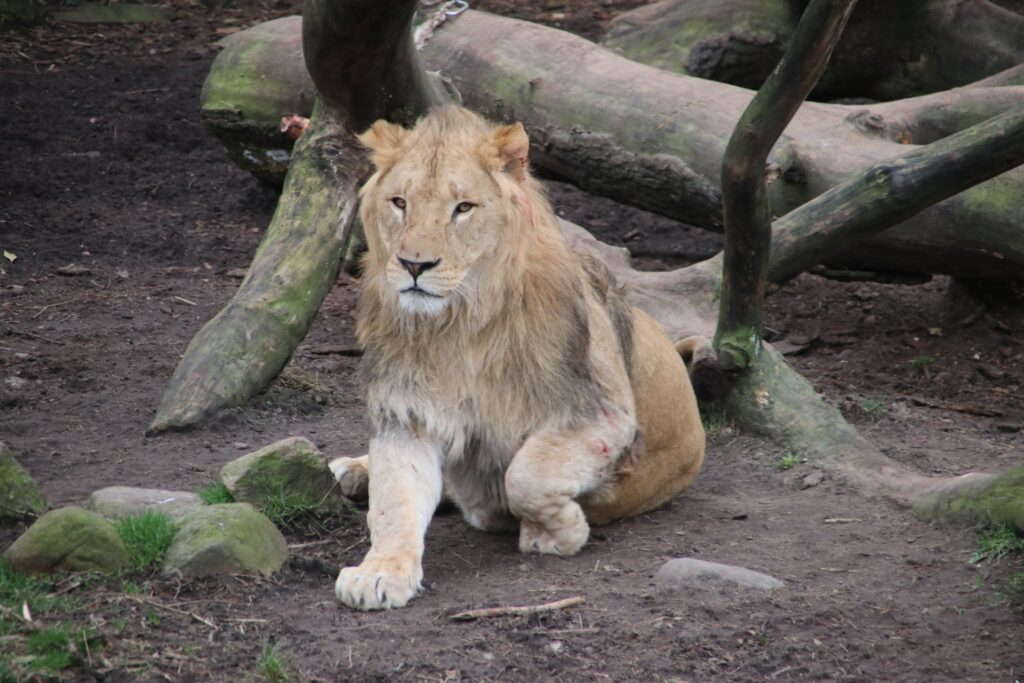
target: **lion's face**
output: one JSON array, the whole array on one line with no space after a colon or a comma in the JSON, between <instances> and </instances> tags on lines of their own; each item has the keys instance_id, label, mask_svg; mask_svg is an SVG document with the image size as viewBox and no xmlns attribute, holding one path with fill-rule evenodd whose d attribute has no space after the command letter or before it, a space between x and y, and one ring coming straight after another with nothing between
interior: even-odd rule
<instances>
[{"instance_id":1,"label":"lion's face","mask_svg":"<svg viewBox=\"0 0 1024 683\"><path fill-rule=\"evenodd\" d=\"M500 260L508 258L517 236L511 233L517 205L517 179L523 168L528 141L521 125L492 128L476 116L463 110L445 108L429 115L411 131L380 121L359 139L371 150L378 170L363 188L361 212L368 245L367 276L382 278L404 312L432 316L441 313L456 300L473 301Z\"/></svg>"}]
</instances>

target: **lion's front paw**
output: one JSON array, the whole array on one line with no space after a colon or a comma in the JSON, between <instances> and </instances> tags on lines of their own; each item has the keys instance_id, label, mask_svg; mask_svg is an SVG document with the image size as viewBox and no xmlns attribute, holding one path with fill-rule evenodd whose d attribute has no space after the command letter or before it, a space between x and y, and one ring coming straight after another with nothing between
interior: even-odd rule
<instances>
[{"instance_id":1,"label":"lion's front paw","mask_svg":"<svg viewBox=\"0 0 1024 683\"><path fill-rule=\"evenodd\" d=\"M421 589L422 569L416 561L390 557L375 558L368 556L360 566L343 568L338 577L335 587L336 596L343 603L354 608L364 610L389 609L405 606L417 593Z\"/></svg>"},{"instance_id":2,"label":"lion's front paw","mask_svg":"<svg viewBox=\"0 0 1024 683\"><path fill-rule=\"evenodd\" d=\"M328 465L338 482L342 495L351 499L359 501L367 499L369 481L366 455L358 458L344 457L334 458Z\"/></svg>"},{"instance_id":3,"label":"lion's front paw","mask_svg":"<svg viewBox=\"0 0 1024 683\"><path fill-rule=\"evenodd\" d=\"M589 534L589 526L581 509L577 504L571 503L573 507L558 516L558 521L555 525L543 526L533 522L521 521L519 547L522 552L533 552L569 556L576 554L587 541Z\"/></svg>"}]
</instances>

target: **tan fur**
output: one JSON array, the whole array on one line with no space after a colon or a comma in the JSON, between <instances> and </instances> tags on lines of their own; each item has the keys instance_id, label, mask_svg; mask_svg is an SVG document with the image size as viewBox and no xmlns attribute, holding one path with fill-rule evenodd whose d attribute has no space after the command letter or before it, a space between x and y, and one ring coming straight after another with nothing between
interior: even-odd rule
<instances>
[{"instance_id":1,"label":"tan fur","mask_svg":"<svg viewBox=\"0 0 1024 683\"><path fill-rule=\"evenodd\" d=\"M570 251L545 196L527 171L528 139L521 125L493 127L469 111L451 107L433 111L410 132L380 121L362 136L378 169L363 188L361 214L368 244L357 332L363 345L367 403L374 433L368 457L336 460L331 466L348 495L369 493L371 549L361 565L342 569L335 588L340 600L357 608L372 609L403 606L418 590L424 532L443 489L473 525L487 530L517 530L522 551L572 555L586 543L590 523L603 523L662 505L693 482L704 456L704 435L684 364L654 320L627 305L607 269Z\"/></svg>"}]
</instances>

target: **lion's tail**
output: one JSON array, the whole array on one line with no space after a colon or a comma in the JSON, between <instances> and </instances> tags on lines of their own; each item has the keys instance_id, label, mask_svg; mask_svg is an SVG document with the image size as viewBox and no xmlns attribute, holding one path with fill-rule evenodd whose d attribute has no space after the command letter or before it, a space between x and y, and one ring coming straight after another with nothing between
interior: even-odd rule
<instances>
[{"instance_id":1,"label":"lion's tail","mask_svg":"<svg viewBox=\"0 0 1024 683\"><path fill-rule=\"evenodd\" d=\"M683 360L689 372L690 380L697 398L701 402L715 402L723 399L728 390L728 383L726 374L718 363L717 354L708 338L701 336L689 336L675 343L674 347Z\"/></svg>"}]
</instances>

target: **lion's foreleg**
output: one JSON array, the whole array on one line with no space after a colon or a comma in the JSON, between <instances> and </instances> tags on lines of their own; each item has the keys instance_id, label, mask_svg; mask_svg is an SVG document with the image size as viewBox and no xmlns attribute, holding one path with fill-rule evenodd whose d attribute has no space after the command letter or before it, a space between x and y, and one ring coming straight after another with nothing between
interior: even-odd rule
<instances>
[{"instance_id":1,"label":"lion's foreleg","mask_svg":"<svg viewBox=\"0 0 1024 683\"><path fill-rule=\"evenodd\" d=\"M582 509L575 499L600 487L613 475L616 463L626 447L634 440L636 426L632 417L620 412L614 415L606 413L603 418L581 428L570 430L546 430L531 436L516 454L506 473L506 489L511 512L520 519L520 549L524 552L536 552L561 555L573 555L581 549L589 536L589 527Z\"/></svg>"},{"instance_id":2,"label":"lion's foreleg","mask_svg":"<svg viewBox=\"0 0 1024 683\"><path fill-rule=\"evenodd\" d=\"M371 440L368 458L369 509L367 518L370 531L371 549L359 566L342 569L336 583L336 596L345 604L360 609L383 609L403 606L420 590L423 573L421 564L426 530L441 497L442 485L442 452L439 446L406 433L386 433Z\"/></svg>"}]
</instances>

